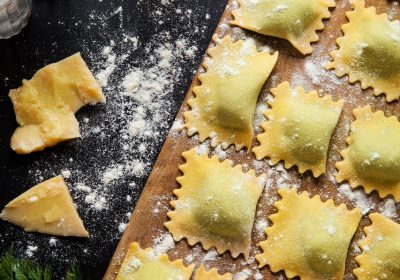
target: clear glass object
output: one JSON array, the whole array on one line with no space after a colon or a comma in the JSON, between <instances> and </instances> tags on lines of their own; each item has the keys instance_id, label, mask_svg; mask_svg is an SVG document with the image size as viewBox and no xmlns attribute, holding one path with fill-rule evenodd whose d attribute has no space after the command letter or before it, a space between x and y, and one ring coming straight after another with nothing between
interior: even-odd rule
<instances>
[{"instance_id":1,"label":"clear glass object","mask_svg":"<svg viewBox=\"0 0 400 280\"><path fill-rule=\"evenodd\" d=\"M31 13L32 4L32 0L0 0L0 39L5 39L15 35L19 33L27 24L29 17Z\"/></svg>"}]
</instances>

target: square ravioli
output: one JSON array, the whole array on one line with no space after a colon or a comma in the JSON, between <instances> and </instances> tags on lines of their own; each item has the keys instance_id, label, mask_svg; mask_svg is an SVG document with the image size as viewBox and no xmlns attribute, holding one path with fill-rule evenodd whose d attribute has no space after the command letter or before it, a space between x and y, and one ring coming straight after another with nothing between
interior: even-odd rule
<instances>
[{"instance_id":1,"label":"square ravioli","mask_svg":"<svg viewBox=\"0 0 400 280\"><path fill-rule=\"evenodd\" d=\"M269 119L261 125L265 132L258 135L257 138L261 145L252 149L258 160L268 156L274 165L283 160L286 169L296 165L301 174L310 169L316 178L326 171L326 163L328 150L331 137L339 119L343 105L342 99L334 103L330 96L319 97L316 91L306 93L302 87L291 88L289 82L285 82L270 90L275 97L272 101L268 102L272 109L263 114Z\"/></svg>"},{"instance_id":2,"label":"square ravioli","mask_svg":"<svg viewBox=\"0 0 400 280\"><path fill-rule=\"evenodd\" d=\"M381 198L391 194L398 203L400 200L400 147L399 143L400 135L400 123L396 116L385 117L384 112L380 111L373 113L370 106L353 109L355 120L351 125L351 134L346 140L348 144L348 148L341 152L343 160L336 163L337 172L336 177L337 182L348 181L351 187L355 188L359 186L363 187L366 193L376 190Z\"/></svg>"},{"instance_id":3,"label":"square ravioli","mask_svg":"<svg viewBox=\"0 0 400 280\"><path fill-rule=\"evenodd\" d=\"M359 280L368 280L372 279L381 280L396 280L400 279L400 224L393 221L378 213L374 213L369 215L373 225L364 228L366 238L358 243L363 250L362 254L357 256L356 259L360 267L353 271Z\"/></svg>"},{"instance_id":4,"label":"square ravioli","mask_svg":"<svg viewBox=\"0 0 400 280\"><path fill-rule=\"evenodd\" d=\"M399 99L400 95L400 25L399 21L390 21L386 13L377 15L375 7L365 7L365 2L360 0L355 0L351 2L355 10L346 13L349 23L342 25L344 36L337 39L339 49L331 52L333 62L327 64L327 69L335 68L336 74L339 76L348 75L350 84L360 80L362 89L370 87L374 89L375 95L379 95L385 92L387 101Z\"/></svg>"},{"instance_id":5,"label":"square ravioli","mask_svg":"<svg viewBox=\"0 0 400 280\"><path fill-rule=\"evenodd\" d=\"M322 30L324 26L322 19L330 17L329 7L335 7L335 1L331 0L238 0L240 7L232 12L235 20L231 23L246 29L254 31L261 34L272 36L288 40L293 46L303 54L308 54L312 52L311 42L318 42L317 30Z\"/></svg>"},{"instance_id":6,"label":"square ravioli","mask_svg":"<svg viewBox=\"0 0 400 280\"><path fill-rule=\"evenodd\" d=\"M180 166L183 176L177 178L178 183L183 187L173 190L178 200L172 200L171 204L175 210L168 213L169 221L164 224L169 230L176 241L186 238L191 246L200 242L206 251L215 246L219 255L229 250L234 258L243 253L246 259L250 256L251 236L257 204L266 181L266 174L256 176L254 170L243 172L241 165L232 166L232 162L228 160L221 162L215 156L210 158L206 155L198 155L195 148L181 154L187 162Z\"/></svg>"},{"instance_id":7,"label":"square ravioli","mask_svg":"<svg viewBox=\"0 0 400 280\"><path fill-rule=\"evenodd\" d=\"M272 272L283 270L288 278L298 276L303 280L343 280L348 249L351 240L357 228L362 215L358 208L349 211L344 204L335 207L333 200L321 201L318 195L310 199L307 191L297 195L296 188L279 190L282 199L274 204L279 211L269 217L273 224L265 230L268 239L259 243L263 253L256 256L261 268L268 264Z\"/></svg>"},{"instance_id":8,"label":"square ravioli","mask_svg":"<svg viewBox=\"0 0 400 280\"><path fill-rule=\"evenodd\" d=\"M257 51L254 41L250 40L239 40L234 43L229 35L220 40L215 37L216 45L208 50L210 58L206 58L203 65L207 71L197 77L202 84L193 88L195 98L187 100L191 110L184 113L185 125L188 130L188 134L192 135L198 132L201 143L210 137L213 148L220 142L225 149L233 143L237 151L243 147L250 147L253 139L253 120L258 96L262 87L273 69L278 57L278 53L271 55L266 51Z\"/></svg>"},{"instance_id":9,"label":"square ravioli","mask_svg":"<svg viewBox=\"0 0 400 280\"><path fill-rule=\"evenodd\" d=\"M194 263L188 267L184 266L182 260L170 261L166 254L156 256L151 248L141 249L138 243L134 242L130 246L123 262L116 278L116 280L147 280L151 279L180 280L189 280L194 269Z\"/></svg>"}]
</instances>

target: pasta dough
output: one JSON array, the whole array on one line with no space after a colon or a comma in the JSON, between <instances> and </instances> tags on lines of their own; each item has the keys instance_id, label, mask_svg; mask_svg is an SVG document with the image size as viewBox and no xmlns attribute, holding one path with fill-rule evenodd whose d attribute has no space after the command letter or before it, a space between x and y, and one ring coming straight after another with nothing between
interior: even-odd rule
<instances>
[{"instance_id":1,"label":"pasta dough","mask_svg":"<svg viewBox=\"0 0 400 280\"><path fill-rule=\"evenodd\" d=\"M194 263L188 267L184 267L182 260L170 261L167 255L156 256L151 248L141 249L137 242L131 244L121 267L118 273L116 280L147 280L151 279L168 280L189 280L194 268Z\"/></svg>"},{"instance_id":2,"label":"pasta dough","mask_svg":"<svg viewBox=\"0 0 400 280\"><path fill-rule=\"evenodd\" d=\"M265 175L255 176L254 170L244 173L240 164L232 167L230 161L219 162L217 157L210 158L206 155L197 155L196 148L181 154L187 160L186 164L179 166L184 176L176 178L182 187L173 191L179 199L171 201L174 211L168 212L168 216L171 220L165 224L177 242L185 237L191 246L200 242L205 250L215 246L219 254L229 250L234 258L243 253L248 259L251 242L251 235L257 203L265 183Z\"/></svg>"},{"instance_id":3,"label":"pasta dough","mask_svg":"<svg viewBox=\"0 0 400 280\"><path fill-rule=\"evenodd\" d=\"M290 189L281 189L277 192L282 196L282 200L274 203L279 212L268 217L273 222L273 226L266 229L267 240L260 242L260 246L263 250L262 254L256 255L260 268L268 264L273 272L284 270L288 278L298 276L303 280L320 280L343 279L348 248L351 240L356 230L362 215L358 208L348 211L344 203L336 207L331 199L322 203L318 195L310 199L307 191L297 195L296 188Z\"/></svg>"},{"instance_id":4,"label":"pasta dough","mask_svg":"<svg viewBox=\"0 0 400 280\"><path fill-rule=\"evenodd\" d=\"M373 213L368 216L372 220L372 225L364 228L366 238L358 243L363 250L362 254L356 257L356 261L361 266L353 271L359 280L368 280L372 279L381 280L396 280L400 279L400 225L378 213Z\"/></svg>"},{"instance_id":5,"label":"pasta dough","mask_svg":"<svg viewBox=\"0 0 400 280\"><path fill-rule=\"evenodd\" d=\"M272 70L278 58L278 53L271 55L266 51L258 52L254 43L250 40L233 42L230 36L226 36L222 40L218 41L215 47L209 49L208 54L212 57L203 63L207 73L200 74L198 78L202 84L193 88L196 98L187 101L192 110L184 113L189 136L198 132L201 143L208 138L212 139L211 144L214 148L220 142L226 147L233 143L238 151L242 146L250 147L253 139L253 120L258 96L261 89Z\"/></svg>"},{"instance_id":6,"label":"pasta dough","mask_svg":"<svg viewBox=\"0 0 400 280\"><path fill-rule=\"evenodd\" d=\"M400 137L400 124L398 120L395 116L389 117L385 117L383 111L372 112L370 106L354 109L353 113L356 119L352 124L350 137L347 138L348 148L340 152L344 160L335 164L338 170L336 176L336 180L340 182L347 180L351 187L355 188L361 186L365 189L366 193L376 190L382 198L390 194L393 195L396 201L400 201L400 147L398 144Z\"/></svg>"},{"instance_id":7,"label":"pasta dough","mask_svg":"<svg viewBox=\"0 0 400 280\"><path fill-rule=\"evenodd\" d=\"M305 0L301 1L297 0L238 0L240 5L239 9L233 11L234 20L232 24L266 35L272 36L288 40L293 46L303 54L307 54L312 52L311 42L318 42L318 36L315 31L325 28L322 19L330 17L329 7L335 7L335 1L331 0Z\"/></svg>"},{"instance_id":8,"label":"pasta dough","mask_svg":"<svg viewBox=\"0 0 400 280\"><path fill-rule=\"evenodd\" d=\"M232 276L231 273L227 273L223 275L220 275L217 270L216 268L213 268L208 271L207 272L205 268L202 264L196 272L196 275L194 279L195 280L232 280Z\"/></svg>"},{"instance_id":9,"label":"pasta dough","mask_svg":"<svg viewBox=\"0 0 400 280\"><path fill-rule=\"evenodd\" d=\"M346 14L350 22L341 26L345 36L337 39L339 49L332 52L333 62L327 64L328 69L335 68L336 73L339 77L348 74L350 83L360 81L363 89L370 87L374 89L375 95L379 95L385 92L387 101L399 99L400 95L400 23L397 21L389 21L387 14L377 15L375 7L365 8L365 2L360 0L354 0L353 3L354 10Z\"/></svg>"},{"instance_id":10,"label":"pasta dough","mask_svg":"<svg viewBox=\"0 0 400 280\"><path fill-rule=\"evenodd\" d=\"M316 178L326 171L326 160L331 136L337 124L343 105L343 101L333 102L330 96L320 98L315 90L306 94L302 87L291 88L288 82L283 82L271 91L275 98L268 104L273 108L265 112L265 116L269 119L267 122L262 123L263 133L256 136L261 145L252 149L258 160L268 156L273 164L277 164L280 160L284 160L286 169L296 164L301 174L310 169Z\"/></svg>"}]
</instances>

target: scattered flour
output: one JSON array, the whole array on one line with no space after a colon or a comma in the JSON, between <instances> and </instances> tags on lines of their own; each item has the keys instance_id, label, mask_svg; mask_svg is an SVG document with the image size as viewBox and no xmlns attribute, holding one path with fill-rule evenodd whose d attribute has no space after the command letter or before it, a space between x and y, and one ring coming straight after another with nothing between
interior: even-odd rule
<instances>
[{"instance_id":1,"label":"scattered flour","mask_svg":"<svg viewBox=\"0 0 400 280\"><path fill-rule=\"evenodd\" d=\"M91 188L81 183L77 183L79 184L76 184L75 189L81 192L84 192L89 193L93 190Z\"/></svg>"},{"instance_id":2,"label":"scattered flour","mask_svg":"<svg viewBox=\"0 0 400 280\"><path fill-rule=\"evenodd\" d=\"M394 200L390 198L388 198L384 204L384 206L379 209L383 215L384 215L389 218L393 218L397 217L397 209L396 204Z\"/></svg>"},{"instance_id":3,"label":"scattered flour","mask_svg":"<svg viewBox=\"0 0 400 280\"><path fill-rule=\"evenodd\" d=\"M61 172L62 176L67 179L71 177L71 172L68 170L64 170L62 171Z\"/></svg>"},{"instance_id":4,"label":"scattered flour","mask_svg":"<svg viewBox=\"0 0 400 280\"><path fill-rule=\"evenodd\" d=\"M208 142L203 142L203 143L197 146L196 149L196 153L199 155L204 155L208 154L209 150Z\"/></svg>"},{"instance_id":5,"label":"scattered flour","mask_svg":"<svg viewBox=\"0 0 400 280\"><path fill-rule=\"evenodd\" d=\"M107 204L107 200L104 196L98 195L95 191L86 195L84 200L86 204L90 205L92 208L98 211L100 211L106 209L107 209L108 205Z\"/></svg>"},{"instance_id":6,"label":"scattered flour","mask_svg":"<svg viewBox=\"0 0 400 280\"><path fill-rule=\"evenodd\" d=\"M184 259L186 263L192 263L194 261L194 257L193 254L190 254L186 256L185 257Z\"/></svg>"},{"instance_id":7,"label":"scattered flour","mask_svg":"<svg viewBox=\"0 0 400 280\"><path fill-rule=\"evenodd\" d=\"M118 227L119 232L123 233L125 230L127 226L127 224L125 223L120 223Z\"/></svg>"},{"instance_id":8,"label":"scattered flour","mask_svg":"<svg viewBox=\"0 0 400 280\"><path fill-rule=\"evenodd\" d=\"M28 245L25 252L28 257L33 257L36 251L37 252L38 250L38 246L36 246Z\"/></svg>"},{"instance_id":9,"label":"scattered flour","mask_svg":"<svg viewBox=\"0 0 400 280\"><path fill-rule=\"evenodd\" d=\"M112 48L109 46L107 46L103 48L103 50L102 54L107 58L106 63L107 61L106 68L99 72L96 76L96 77L98 81L102 87L106 87L108 86L108 82L111 75L114 71L117 65L116 64L116 54L112 52ZM111 46L115 45L114 41L111 41Z\"/></svg>"},{"instance_id":10,"label":"scattered flour","mask_svg":"<svg viewBox=\"0 0 400 280\"><path fill-rule=\"evenodd\" d=\"M172 4L174 1L175 0L161 0L161 4L165 6L168 5Z\"/></svg>"},{"instance_id":11,"label":"scattered flour","mask_svg":"<svg viewBox=\"0 0 400 280\"><path fill-rule=\"evenodd\" d=\"M168 233L165 233L161 235L153 240L153 248L156 255L160 255L165 253L169 250L175 248L175 241L174 241L172 236Z\"/></svg>"},{"instance_id":12,"label":"scattered flour","mask_svg":"<svg viewBox=\"0 0 400 280\"><path fill-rule=\"evenodd\" d=\"M57 244L57 239L53 237L52 236L49 240L50 247L51 246L53 246Z\"/></svg>"},{"instance_id":13,"label":"scattered flour","mask_svg":"<svg viewBox=\"0 0 400 280\"><path fill-rule=\"evenodd\" d=\"M265 230L268 226L269 224L267 220L265 219L261 219L257 221L255 225L256 230L259 237L264 237L265 235Z\"/></svg>"},{"instance_id":14,"label":"scattered flour","mask_svg":"<svg viewBox=\"0 0 400 280\"><path fill-rule=\"evenodd\" d=\"M361 189L353 189L346 183L340 185L339 190L340 195L341 195L349 199L349 200L354 202L361 211L364 216L366 214L373 208L374 204L366 195Z\"/></svg>"},{"instance_id":15,"label":"scattered flour","mask_svg":"<svg viewBox=\"0 0 400 280\"><path fill-rule=\"evenodd\" d=\"M234 277L235 280L242 280L247 279L252 275L252 271L248 269L243 269L243 270L236 274Z\"/></svg>"},{"instance_id":16,"label":"scattered flour","mask_svg":"<svg viewBox=\"0 0 400 280\"><path fill-rule=\"evenodd\" d=\"M208 251L207 252L203 257L201 261L203 262L206 261L212 261L216 260L218 255L217 251L216 251L213 249L212 249Z\"/></svg>"}]
</instances>

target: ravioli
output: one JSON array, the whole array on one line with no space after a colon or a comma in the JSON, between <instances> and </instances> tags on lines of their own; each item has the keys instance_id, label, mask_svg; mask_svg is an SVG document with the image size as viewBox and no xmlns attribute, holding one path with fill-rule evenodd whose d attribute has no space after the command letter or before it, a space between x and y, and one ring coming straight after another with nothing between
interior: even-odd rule
<instances>
[{"instance_id":1,"label":"ravioli","mask_svg":"<svg viewBox=\"0 0 400 280\"><path fill-rule=\"evenodd\" d=\"M297 0L238 0L240 7L232 12L234 19L232 23L246 29L251 30L264 35L272 36L288 40L295 48L303 54L308 54L312 52L311 42L318 42L317 30L322 30L324 26L322 19L330 17L329 7L335 7L335 1L331 0L305 0L301 1Z\"/></svg>"},{"instance_id":2,"label":"ravioli","mask_svg":"<svg viewBox=\"0 0 400 280\"><path fill-rule=\"evenodd\" d=\"M376 213L373 213L369 215L373 225L363 228L367 237L358 243L363 250L362 254L356 257L356 261L361 266L353 271L359 280L368 280L372 279L381 280L396 280L400 279L400 225L380 214Z\"/></svg>"},{"instance_id":3,"label":"ravioli","mask_svg":"<svg viewBox=\"0 0 400 280\"><path fill-rule=\"evenodd\" d=\"M295 165L298 166L299 172L303 173L307 170L311 170L315 178L325 172L327 156L331 136L337 124L343 105L343 100L333 102L331 97L327 96L320 98L315 90L306 94L302 87L291 88L289 82L284 82L271 90L275 98L268 103L272 108L263 114L269 119L261 125L265 132L256 136L261 145L252 149L258 160L268 156L275 165L282 159L285 164L285 168L289 168Z\"/></svg>"},{"instance_id":4,"label":"ravioli","mask_svg":"<svg viewBox=\"0 0 400 280\"><path fill-rule=\"evenodd\" d=\"M273 69L278 57L278 53L271 55L266 51L257 51L256 46L252 40L239 40L234 43L229 35L220 40L215 37L216 45L208 50L209 58L202 64L207 71L197 77L202 85L192 88L196 97L187 101L192 110L184 113L188 134L192 135L198 132L201 143L210 137L213 148L221 142L225 148L233 143L237 151L243 147L250 147L253 139L253 120L258 96L263 85Z\"/></svg>"},{"instance_id":5,"label":"ravioli","mask_svg":"<svg viewBox=\"0 0 400 280\"><path fill-rule=\"evenodd\" d=\"M253 169L244 174L241 165L232 166L232 162L227 160L220 162L216 156L210 158L206 155L198 155L195 148L181 154L187 162L178 168L183 172L183 176L176 179L182 187L174 190L174 194L179 198L170 202L175 210L168 213L169 221L164 224L169 230L176 241L186 238L191 246L200 242L206 251L215 246L219 255L229 250L234 258L242 253L248 259L251 243L251 236L257 204L267 178L264 174L257 177Z\"/></svg>"},{"instance_id":6,"label":"ravioli","mask_svg":"<svg viewBox=\"0 0 400 280\"><path fill-rule=\"evenodd\" d=\"M268 264L272 272L284 270L288 279L298 276L303 280L320 280L343 279L348 248L351 240L357 228L362 215L358 208L349 211L344 204L335 207L333 200L321 201L318 195L310 199L307 191L297 195L297 189L279 189L282 199L274 204L279 211L268 218L274 223L265 230L268 239L259 243L264 253L256 255L260 268Z\"/></svg>"},{"instance_id":7,"label":"ravioli","mask_svg":"<svg viewBox=\"0 0 400 280\"><path fill-rule=\"evenodd\" d=\"M131 243L122 265L118 273L116 280L146 280L150 279L169 280L189 280L194 269L194 263L188 267L184 267L182 260L170 261L167 255L156 256L151 248L141 249L138 243Z\"/></svg>"},{"instance_id":8,"label":"ravioli","mask_svg":"<svg viewBox=\"0 0 400 280\"><path fill-rule=\"evenodd\" d=\"M365 7L365 2L357 0L352 1L354 10L346 13L349 23L342 25L344 36L337 39L338 49L331 52L331 55L334 61L327 64L327 69L335 68L336 74L339 76L348 75L350 84L360 80L362 89L373 87L375 95L386 94L386 100L389 102L400 98L400 25L399 21L389 21L388 17L386 13L377 15L375 7Z\"/></svg>"},{"instance_id":9,"label":"ravioli","mask_svg":"<svg viewBox=\"0 0 400 280\"><path fill-rule=\"evenodd\" d=\"M231 273L227 273L223 275L220 275L217 270L216 268L213 268L208 271L207 272L205 268L202 264L196 272L196 275L194 279L195 280L232 280L232 276Z\"/></svg>"},{"instance_id":10,"label":"ravioli","mask_svg":"<svg viewBox=\"0 0 400 280\"><path fill-rule=\"evenodd\" d=\"M367 194L376 190L381 198L385 197L390 194L393 195L396 201L400 202L400 147L398 144L400 137L400 124L396 116L386 117L382 111L372 112L370 106L364 106L366 107L353 109L353 113L356 119L351 125L351 134L346 140L348 144L348 148L341 152L343 160L336 163L337 172L336 177L337 182L348 181L351 187L355 188L361 185L365 190Z\"/></svg>"}]
</instances>

